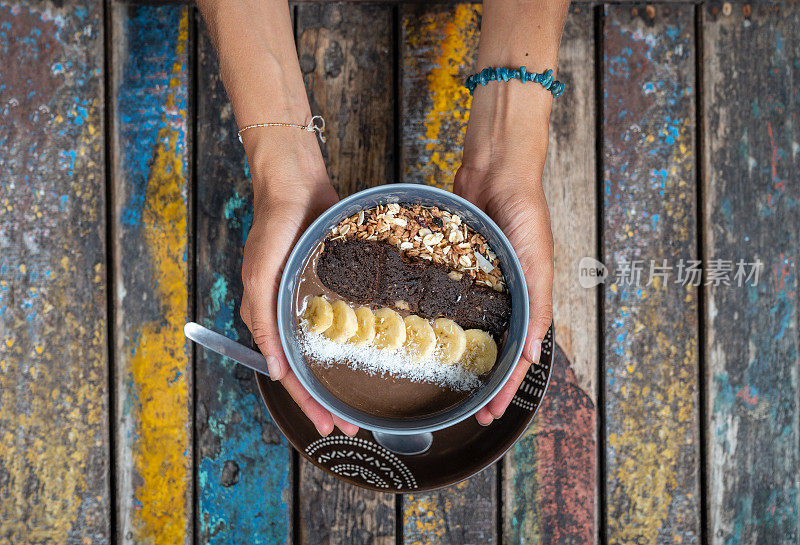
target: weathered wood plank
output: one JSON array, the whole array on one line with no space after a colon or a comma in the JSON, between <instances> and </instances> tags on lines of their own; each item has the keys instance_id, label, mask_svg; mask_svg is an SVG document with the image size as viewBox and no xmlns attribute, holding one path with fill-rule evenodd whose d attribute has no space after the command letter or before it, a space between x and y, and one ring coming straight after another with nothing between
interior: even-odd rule
<instances>
[{"instance_id":1,"label":"weathered wood plank","mask_svg":"<svg viewBox=\"0 0 800 545\"><path fill-rule=\"evenodd\" d=\"M393 27L392 8L385 6L372 6L329 4L314 4L297 7L297 43L300 62L312 112L324 116L328 124L328 140L322 147L331 180L342 198L365 188L394 181L394 146Z\"/></svg>"},{"instance_id":2,"label":"weathered wood plank","mask_svg":"<svg viewBox=\"0 0 800 545\"><path fill-rule=\"evenodd\" d=\"M0 542L19 544L62 543L71 544L106 543L110 538L107 331L106 308L105 198L103 106L103 3L90 1L73 3L0 1L0 245Z\"/></svg>"},{"instance_id":3,"label":"weathered wood plank","mask_svg":"<svg viewBox=\"0 0 800 545\"><path fill-rule=\"evenodd\" d=\"M596 439L597 303L596 290L581 288L577 275L581 259L586 256L596 257L595 123L594 50L594 18L592 8L574 6L567 17L559 55L558 79L567 82L567 91L553 103L548 156L544 173L544 184L551 215L555 247L554 316L555 336L560 348L555 351L552 374L547 394L530 428L506 456L504 480L504 543L571 543L590 544L596 541L596 517L597 443Z\"/></svg>"},{"instance_id":4,"label":"weathered wood plank","mask_svg":"<svg viewBox=\"0 0 800 545\"><path fill-rule=\"evenodd\" d=\"M191 0L114 0L131 4L186 4L191 3ZM356 4L365 3L374 3L374 0L293 0L292 4L321 3L319 2L342 3L352 3ZM429 0L383 0L379 3L386 4L424 4L429 3ZM751 0L731 0L725 3L736 5L755 3ZM572 4L597 4L596 0L572 0ZM461 3L459 0L436 0L440 4L451 5ZM642 5L641 0L619 0L618 4L637 4ZM780 0L759 0L757 4L779 4ZM691 3L684 0L663 0L661 3L667 4L672 3ZM714 3L718 9L722 9L723 3L718 1Z\"/></svg>"},{"instance_id":5,"label":"weathered wood plank","mask_svg":"<svg viewBox=\"0 0 800 545\"><path fill-rule=\"evenodd\" d=\"M197 498L197 530L200 543L291 543L292 475L291 448L270 419L259 396L253 373L211 352L198 348L196 370ZM248 342L251 336L240 318L238 307L242 297L241 270L242 249L253 217L251 184L243 150L237 139L237 129L232 110L219 77L218 59L208 36L202 30L198 34L199 61L197 119L197 314L201 323L232 338Z\"/></svg>"},{"instance_id":6,"label":"weathered wood plank","mask_svg":"<svg viewBox=\"0 0 800 545\"><path fill-rule=\"evenodd\" d=\"M405 6L401 11L401 87L402 91L401 114L401 181L428 184L452 190L453 179L461 161L463 143L472 97L462 83L473 72L477 56L481 7L478 3L453 5Z\"/></svg>"},{"instance_id":7,"label":"weathered wood plank","mask_svg":"<svg viewBox=\"0 0 800 545\"><path fill-rule=\"evenodd\" d=\"M311 545L336 545L342 543L361 545L395 545L395 506L394 495L364 490L338 480L304 460L300 467L299 499L300 525L295 530L299 535L299 543Z\"/></svg>"},{"instance_id":8,"label":"weathered wood plank","mask_svg":"<svg viewBox=\"0 0 800 545\"><path fill-rule=\"evenodd\" d=\"M494 465L474 476L457 484L431 493L411 494L403 495L403 542L408 545L471 544L490 544L497 543L497 473Z\"/></svg>"},{"instance_id":9,"label":"weathered wood plank","mask_svg":"<svg viewBox=\"0 0 800 545\"><path fill-rule=\"evenodd\" d=\"M604 258L611 275L605 286L605 383L607 471L607 543L692 543L700 540L700 518L698 474L698 356L697 287L675 282L680 260L697 259L696 237L694 23L692 6L639 8L607 6L604 28L603 100ZM656 277L649 286L650 261L674 267L667 279ZM643 260L640 283L626 272L625 262L633 272L635 260Z\"/></svg>"},{"instance_id":10,"label":"weathered wood plank","mask_svg":"<svg viewBox=\"0 0 800 545\"><path fill-rule=\"evenodd\" d=\"M189 349L182 332L189 310L188 148L188 46L189 8L184 6L113 6L113 65L120 68L113 74L114 156L115 293L116 401L118 540L128 543L167 544L192 543L192 414L191 410L192 372Z\"/></svg>"},{"instance_id":11,"label":"weathered wood plank","mask_svg":"<svg viewBox=\"0 0 800 545\"><path fill-rule=\"evenodd\" d=\"M401 9L401 75L402 103L400 124L401 130L401 181L423 183L451 189L454 175L461 162L461 151L472 98L463 86L464 79L474 68L477 51L480 5L474 4L451 5L407 6ZM403 496L403 536L405 544L484 543L497 543L497 471L494 465L468 480L435 492Z\"/></svg>"},{"instance_id":12,"label":"weathered wood plank","mask_svg":"<svg viewBox=\"0 0 800 545\"><path fill-rule=\"evenodd\" d=\"M331 4L299 6L296 13L298 52L312 111L324 116L328 124L326 144L322 147L331 179L341 198L364 188L394 181L394 153L393 20L391 7ZM395 543L395 501L392 495L363 490L341 482L301 458L299 491L300 543L311 544L365 543L390 545Z\"/></svg>"},{"instance_id":13,"label":"weathered wood plank","mask_svg":"<svg viewBox=\"0 0 800 545\"><path fill-rule=\"evenodd\" d=\"M800 542L800 448L800 400L797 263L800 226L800 161L798 157L800 102L800 5L790 3L775 7L747 6L721 12L704 9L704 172L706 264L713 260L731 261L730 285L706 285L707 436L708 454L709 544L753 543L792 544ZM737 277L739 261L764 263L757 282Z\"/></svg>"}]
</instances>

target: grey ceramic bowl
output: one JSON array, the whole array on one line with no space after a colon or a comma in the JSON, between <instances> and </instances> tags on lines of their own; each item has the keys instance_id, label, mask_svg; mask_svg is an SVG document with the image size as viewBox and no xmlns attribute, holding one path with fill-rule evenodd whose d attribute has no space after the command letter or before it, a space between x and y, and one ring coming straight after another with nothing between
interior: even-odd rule
<instances>
[{"instance_id":1,"label":"grey ceramic bowl","mask_svg":"<svg viewBox=\"0 0 800 545\"><path fill-rule=\"evenodd\" d=\"M499 227L482 211L470 202L452 193L433 187L414 184L391 184L367 189L342 200L327 210L311 224L296 244L286 264L281 281L277 305L279 330L284 351L293 370L301 383L321 405L339 417L358 426L372 431L395 435L421 434L446 428L471 416L492 399L507 381L521 355L527 331L529 312L529 301L522 268L510 243ZM499 259L512 299L512 311L507 339L503 351L488 380L461 403L439 414L416 419L392 419L374 416L351 407L331 394L316 378L308 367L298 342L293 297L303 265L315 246L339 222L361 210L389 203L405 203L435 206L461 216L466 223L485 237Z\"/></svg>"}]
</instances>

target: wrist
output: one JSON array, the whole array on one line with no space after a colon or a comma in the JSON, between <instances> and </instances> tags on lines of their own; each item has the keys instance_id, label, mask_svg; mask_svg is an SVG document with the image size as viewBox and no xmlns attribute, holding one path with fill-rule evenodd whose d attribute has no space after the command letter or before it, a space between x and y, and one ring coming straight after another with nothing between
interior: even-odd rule
<instances>
[{"instance_id":1,"label":"wrist","mask_svg":"<svg viewBox=\"0 0 800 545\"><path fill-rule=\"evenodd\" d=\"M313 190L320 185L330 185L316 134L292 127L263 127L249 130L242 135L252 180L255 203L263 201L274 202ZM291 185L291 194L287 194L287 189Z\"/></svg>"},{"instance_id":2,"label":"wrist","mask_svg":"<svg viewBox=\"0 0 800 545\"><path fill-rule=\"evenodd\" d=\"M464 146L464 166L472 170L485 170L498 167L498 163L518 163L542 172L548 145L549 119L553 96L538 84L511 81L506 82L493 82L485 86L479 86L475 91Z\"/></svg>"}]
</instances>

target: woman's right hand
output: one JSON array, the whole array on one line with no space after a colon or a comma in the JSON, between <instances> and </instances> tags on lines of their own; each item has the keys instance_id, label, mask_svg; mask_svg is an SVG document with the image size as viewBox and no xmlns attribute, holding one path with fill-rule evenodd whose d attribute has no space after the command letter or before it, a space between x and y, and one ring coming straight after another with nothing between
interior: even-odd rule
<instances>
[{"instance_id":1,"label":"woman's right hand","mask_svg":"<svg viewBox=\"0 0 800 545\"><path fill-rule=\"evenodd\" d=\"M340 419L324 408L304 389L291 369L283 351L277 326L277 295L284 266L293 247L307 226L319 215L339 199L331 184L314 134L299 131L295 128L272 127L268 129L255 129L244 133L243 138L249 161L254 191L254 218L245 244L242 271L244 290L241 308L242 319L250 330L255 342L266 359L271 379L280 381L294 400L323 437L330 434L336 425L347 435L355 435L359 428Z\"/></svg>"}]
</instances>

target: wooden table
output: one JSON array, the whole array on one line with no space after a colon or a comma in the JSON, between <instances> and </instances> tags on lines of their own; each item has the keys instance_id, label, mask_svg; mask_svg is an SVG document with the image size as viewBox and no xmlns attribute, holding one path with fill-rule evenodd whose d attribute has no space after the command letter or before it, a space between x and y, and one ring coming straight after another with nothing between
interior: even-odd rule
<instances>
[{"instance_id":1,"label":"wooden table","mask_svg":"<svg viewBox=\"0 0 800 545\"><path fill-rule=\"evenodd\" d=\"M241 249L253 216L248 171L212 46L195 9L185 5L0 0L0 544L420 543L797 544L800 540L800 376L797 280L800 174L800 4L573 4L563 37L559 78L567 82L567 92L555 102L545 178L556 244L555 324L558 347L554 376L545 402L527 434L502 462L459 485L433 493L397 496L367 492L338 482L298 458L264 412L251 373L185 342L181 327L190 317L245 342L249 334L239 318ZM471 98L460 84L474 66L481 8L479 4L299 4L293 8L300 59L313 110L327 119L329 139L323 150L332 179L341 195L384 182L409 181L449 187L457 166ZM588 255L607 263L610 274L604 285L587 290L578 283L579 261ZM675 283L679 261L703 259L704 285ZM764 263L759 282L737 286L732 275L738 260ZM641 285L630 285L619 272L635 259L644 261ZM673 267L671 277L647 285L650 260ZM708 271L724 270L733 261L729 287Z\"/></svg>"}]
</instances>

